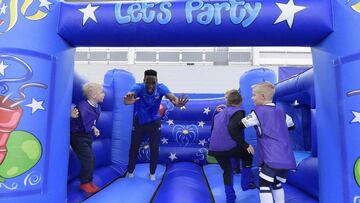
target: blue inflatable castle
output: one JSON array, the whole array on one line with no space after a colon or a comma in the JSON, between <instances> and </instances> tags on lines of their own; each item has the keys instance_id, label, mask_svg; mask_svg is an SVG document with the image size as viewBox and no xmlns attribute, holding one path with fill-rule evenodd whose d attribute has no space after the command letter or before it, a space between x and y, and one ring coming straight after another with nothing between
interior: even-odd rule
<instances>
[{"instance_id":1,"label":"blue inflatable castle","mask_svg":"<svg viewBox=\"0 0 360 203\"><path fill-rule=\"evenodd\" d=\"M297 130L290 133L297 169L290 172L287 182L284 186L286 203L310 203L314 202L335 203L360 203L360 197L360 79L360 41L357 36L360 32L360 2L356 0L267 0L213 0L74 2L60 2L56 0L0 0L0 202L120 202L127 203L160 202L173 203L226 202L221 168L208 153L211 123L216 109L224 103L224 97L210 98L191 98L183 108L175 108L169 101L164 100L158 164L155 182L149 179L149 168L150 152L148 138L144 139L138 152L138 161L133 178L125 178L127 167L133 116L133 106L123 105L123 97L135 82L132 73L119 69L110 70L104 77L104 90L106 95L98 125L102 133L100 137L94 139L93 148L96 158L94 182L103 189L92 196L83 193L79 188L79 177L80 163L69 145L70 117L71 104L83 100L81 88L86 81L82 76L74 74L75 47L142 47L269 46L304 46L311 47L313 59L313 68L279 82L274 72L265 68L257 68L239 76L239 87L244 98L243 107L248 114L254 108L251 99L251 86L259 82L268 81L274 83L276 88L275 103L280 106L293 118ZM240 176L235 175L234 185L238 202L259 203L259 190L242 192ZM256 137L254 129L246 129L246 140L256 147ZM257 172L256 160L252 171Z\"/></svg>"}]
</instances>

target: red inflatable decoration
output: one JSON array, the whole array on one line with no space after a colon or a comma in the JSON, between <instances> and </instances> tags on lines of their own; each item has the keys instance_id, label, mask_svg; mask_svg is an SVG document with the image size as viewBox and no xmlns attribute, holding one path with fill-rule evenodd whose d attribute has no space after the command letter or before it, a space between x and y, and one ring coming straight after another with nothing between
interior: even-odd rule
<instances>
[{"instance_id":1,"label":"red inflatable decoration","mask_svg":"<svg viewBox=\"0 0 360 203\"><path fill-rule=\"evenodd\" d=\"M160 116L163 117L165 112L165 108L162 103L161 105L160 103L159 112Z\"/></svg>"}]
</instances>

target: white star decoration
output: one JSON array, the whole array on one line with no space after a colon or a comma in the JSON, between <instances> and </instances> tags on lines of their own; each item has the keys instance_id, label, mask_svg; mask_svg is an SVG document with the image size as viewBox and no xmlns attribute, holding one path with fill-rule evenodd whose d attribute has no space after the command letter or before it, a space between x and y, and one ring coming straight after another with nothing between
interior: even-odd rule
<instances>
[{"instance_id":1,"label":"white star decoration","mask_svg":"<svg viewBox=\"0 0 360 203\"><path fill-rule=\"evenodd\" d=\"M176 157L176 153L170 153L170 156L167 158L171 159L172 162L174 160L179 158Z\"/></svg>"},{"instance_id":2,"label":"white star decoration","mask_svg":"<svg viewBox=\"0 0 360 203\"><path fill-rule=\"evenodd\" d=\"M162 144L168 144L168 139L164 137L161 139Z\"/></svg>"},{"instance_id":3,"label":"white star decoration","mask_svg":"<svg viewBox=\"0 0 360 203\"><path fill-rule=\"evenodd\" d=\"M208 142L204 139L201 140L200 139L198 144L203 146Z\"/></svg>"},{"instance_id":4,"label":"white star decoration","mask_svg":"<svg viewBox=\"0 0 360 203\"><path fill-rule=\"evenodd\" d=\"M360 112L352 111L353 115L355 116L351 122L351 123L355 123L356 122L360 123Z\"/></svg>"},{"instance_id":5,"label":"white star decoration","mask_svg":"<svg viewBox=\"0 0 360 203\"><path fill-rule=\"evenodd\" d=\"M207 114L211 111L209 107L205 108L204 109L203 114L209 115Z\"/></svg>"},{"instance_id":6,"label":"white star decoration","mask_svg":"<svg viewBox=\"0 0 360 203\"><path fill-rule=\"evenodd\" d=\"M1 61L0 66L0 74L4 76L5 74L5 70L8 66L9 65L5 65L3 61Z\"/></svg>"},{"instance_id":7,"label":"white star decoration","mask_svg":"<svg viewBox=\"0 0 360 203\"><path fill-rule=\"evenodd\" d=\"M49 5L53 4L47 0L39 0L40 4L39 7L46 7L48 11L49 9L50 11L49 6Z\"/></svg>"},{"instance_id":8,"label":"white star decoration","mask_svg":"<svg viewBox=\"0 0 360 203\"><path fill-rule=\"evenodd\" d=\"M187 107L184 106L180 107L180 109L181 111L187 109L185 108Z\"/></svg>"},{"instance_id":9,"label":"white star decoration","mask_svg":"<svg viewBox=\"0 0 360 203\"><path fill-rule=\"evenodd\" d=\"M42 107L43 101L36 101L33 97L32 99L32 103L25 105L26 106L32 108L32 114L34 114L37 110L42 109L40 110L45 110L43 106Z\"/></svg>"},{"instance_id":10,"label":"white star decoration","mask_svg":"<svg viewBox=\"0 0 360 203\"><path fill-rule=\"evenodd\" d=\"M295 6L293 0L289 0L287 4L277 3L275 4L280 8L281 12L281 13L274 23L275 24L279 23L286 20L289 27L291 30L294 19L295 13L296 13L306 8L307 7L301 6Z\"/></svg>"},{"instance_id":11,"label":"white star decoration","mask_svg":"<svg viewBox=\"0 0 360 203\"><path fill-rule=\"evenodd\" d=\"M173 120L170 119L165 122L169 124L167 125L174 125L174 124Z\"/></svg>"},{"instance_id":12,"label":"white star decoration","mask_svg":"<svg viewBox=\"0 0 360 203\"><path fill-rule=\"evenodd\" d=\"M198 121L198 126L203 128L205 123L206 122L201 121L199 123Z\"/></svg>"},{"instance_id":13,"label":"white star decoration","mask_svg":"<svg viewBox=\"0 0 360 203\"><path fill-rule=\"evenodd\" d=\"M0 16L2 14L6 14L6 9L7 7L4 3L3 5L0 9Z\"/></svg>"},{"instance_id":14,"label":"white star decoration","mask_svg":"<svg viewBox=\"0 0 360 203\"><path fill-rule=\"evenodd\" d=\"M80 9L78 9L79 11L83 13L83 26L86 23L89 18L90 18L97 23L97 20L95 16L95 10L100 6L96 6L92 7L91 4L88 4L86 8Z\"/></svg>"}]
</instances>

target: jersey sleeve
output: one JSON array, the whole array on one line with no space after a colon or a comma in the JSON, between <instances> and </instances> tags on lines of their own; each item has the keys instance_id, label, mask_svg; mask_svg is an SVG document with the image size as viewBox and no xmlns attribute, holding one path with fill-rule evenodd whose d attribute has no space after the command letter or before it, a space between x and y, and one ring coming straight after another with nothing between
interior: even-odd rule
<instances>
[{"instance_id":1,"label":"jersey sleeve","mask_svg":"<svg viewBox=\"0 0 360 203\"><path fill-rule=\"evenodd\" d=\"M139 95L142 89L142 86L139 84L135 84L131 87L130 92L133 92L137 95Z\"/></svg>"},{"instance_id":2,"label":"jersey sleeve","mask_svg":"<svg viewBox=\"0 0 360 203\"><path fill-rule=\"evenodd\" d=\"M162 95L166 96L167 94L171 93L171 92L167 86L161 83L158 85L158 87Z\"/></svg>"},{"instance_id":3,"label":"jersey sleeve","mask_svg":"<svg viewBox=\"0 0 360 203\"><path fill-rule=\"evenodd\" d=\"M254 111L252 111L249 115L242 119L241 120L242 123L246 128L259 125L259 121Z\"/></svg>"},{"instance_id":4,"label":"jersey sleeve","mask_svg":"<svg viewBox=\"0 0 360 203\"><path fill-rule=\"evenodd\" d=\"M292 119L289 115L286 114L286 123L289 128L294 126L294 123Z\"/></svg>"}]
</instances>

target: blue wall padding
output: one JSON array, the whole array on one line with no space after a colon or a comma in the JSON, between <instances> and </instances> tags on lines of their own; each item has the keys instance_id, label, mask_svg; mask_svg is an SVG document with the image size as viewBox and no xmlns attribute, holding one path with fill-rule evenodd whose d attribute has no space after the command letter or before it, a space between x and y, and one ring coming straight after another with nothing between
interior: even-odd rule
<instances>
[{"instance_id":1,"label":"blue wall padding","mask_svg":"<svg viewBox=\"0 0 360 203\"><path fill-rule=\"evenodd\" d=\"M360 84L359 76L360 74L360 54L359 50L360 44L359 35L360 31L359 10L355 8L358 6L359 1L347 1L335 0L330 2L332 3L334 20L333 25L336 31L320 43L312 48L313 62L315 75L316 113L318 145L319 171L320 186L319 199L323 202L351 202L358 201L359 191L359 178L355 182L354 173L354 164L359 162L360 146L360 130L358 121L353 121L359 119L352 111L360 112L359 94L351 96L348 93L355 90L359 90Z\"/></svg>"},{"instance_id":2,"label":"blue wall padding","mask_svg":"<svg viewBox=\"0 0 360 203\"><path fill-rule=\"evenodd\" d=\"M185 109L175 108L171 102L165 99L162 102L166 110L164 115L162 118L162 127L160 139L161 139L160 146L159 163L169 163L174 162L189 161L201 164L206 163L207 150L211 131L212 120L216 107L225 103L224 98L220 97L221 98L203 99L190 99L185 106ZM148 162L150 157L150 149L146 147L149 140L146 137L144 142L140 147L138 155L138 162ZM176 154L176 159L170 160L170 154ZM204 110L208 108L211 111L206 114ZM199 122L204 122L203 126L199 126ZM168 122L172 121L172 123Z\"/></svg>"},{"instance_id":3,"label":"blue wall padding","mask_svg":"<svg viewBox=\"0 0 360 203\"><path fill-rule=\"evenodd\" d=\"M85 99L85 97L83 95L82 86L88 81L80 75L81 74L75 72L74 75L73 86L72 99L72 103L75 104L76 104Z\"/></svg>"},{"instance_id":4,"label":"blue wall padding","mask_svg":"<svg viewBox=\"0 0 360 203\"><path fill-rule=\"evenodd\" d=\"M315 108L314 82L313 69L310 69L298 75L290 78L277 84L276 85L276 90L274 98L275 101L284 101L292 103L293 103L296 99L299 104L306 104L311 106L311 108Z\"/></svg>"},{"instance_id":5,"label":"blue wall padding","mask_svg":"<svg viewBox=\"0 0 360 203\"><path fill-rule=\"evenodd\" d=\"M113 118L112 113L111 111L102 111L101 113L98 121L97 126L100 131L100 136L96 138L110 138L111 140L112 134L112 122Z\"/></svg>"},{"instance_id":6,"label":"blue wall padding","mask_svg":"<svg viewBox=\"0 0 360 203\"><path fill-rule=\"evenodd\" d=\"M221 168L218 164L209 164L205 166L204 165L203 169L209 184L213 196L216 203L226 203L226 198L223 180L222 176L223 172ZM234 182L234 189L237 197L236 202L256 203L260 202L259 196L259 192L257 189L255 190L242 191L241 186L241 176L240 174L238 175L234 175L233 184Z\"/></svg>"},{"instance_id":7,"label":"blue wall padding","mask_svg":"<svg viewBox=\"0 0 360 203\"><path fill-rule=\"evenodd\" d=\"M312 156L317 157L318 155L318 148L317 133L316 116L316 109L311 109L311 146Z\"/></svg>"},{"instance_id":8,"label":"blue wall padding","mask_svg":"<svg viewBox=\"0 0 360 203\"><path fill-rule=\"evenodd\" d=\"M169 135L165 138L167 138L169 143L174 143L175 146L182 147L185 145L188 146L197 146L199 145L198 142L190 142L192 141L186 142L191 139L188 139L189 136L176 136L176 134L173 136L169 136L173 134L173 132L177 130L177 128L172 125L168 125L167 123L164 123L163 122L161 131L162 135ZM210 122L205 123L209 125L204 125L203 129L202 127L198 128L198 137L197 135L198 140L207 139L205 140L209 139L211 130L211 121L208 121ZM194 125L194 122L185 122L185 121L180 124L184 125Z\"/></svg>"},{"instance_id":9,"label":"blue wall padding","mask_svg":"<svg viewBox=\"0 0 360 203\"><path fill-rule=\"evenodd\" d=\"M131 203L137 203L150 202L150 201L154 194L161 181L163 175L165 171L165 168L162 164L157 166L156 174L156 180L152 182L149 178L149 164L138 164L135 169L134 173L135 177L133 178L120 178L115 181L110 185L105 188L84 202L89 203L97 203L101 202L112 203L118 203L122 202Z\"/></svg>"},{"instance_id":10,"label":"blue wall padding","mask_svg":"<svg viewBox=\"0 0 360 203\"><path fill-rule=\"evenodd\" d=\"M202 171L201 167L196 164L188 162L180 162L169 165L161 185L153 200L153 203L185 203L200 203L198 202L207 203L211 203L212 201L211 194L208 188L207 183Z\"/></svg>"},{"instance_id":11,"label":"blue wall padding","mask_svg":"<svg viewBox=\"0 0 360 203\"><path fill-rule=\"evenodd\" d=\"M255 1L244 6L237 5L237 13L241 9L246 17L238 22L231 22L230 12L223 10L219 15L214 14L217 9L226 8L219 5L226 6L230 9L229 1L220 0L212 1L170 1L150 4L135 2L92 2L92 7L98 7L95 12L97 22L88 20L83 26L83 16L78 10L87 7L87 3L77 3L62 2L59 26L59 34L66 40L75 46L122 46L126 47L147 46L251 46L269 46L273 45L280 46L288 45L303 46L310 46L318 43L332 32L332 23L331 2L327 0L311 1L301 1L296 3L307 8L297 13L295 20L290 30L288 24L284 22L274 24L275 20L279 17L280 9L273 1L256 1L258 8L254 8ZM130 10L135 11L134 7L145 9L144 12L153 12L164 17L168 17L167 21L160 23L157 19L141 18L141 12L135 12L131 14L127 14ZM249 13L244 10L249 5L251 10L260 9L249 18ZM194 10L186 9L191 3L192 7L201 3L205 6ZM128 21L120 21L130 15L137 16ZM200 18L204 21L207 17L210 22L201 22ZM202 16L204 9L207 13ZM266 29L266 36L262 33ZM213 9L208 9L205 4ZM161 10L160 6L166 8Z\"/></svg>"},{"instance_id":12,"label":"blue wall padding","mask_svg":"<svg viewBox=\"0 0 360 203\"><path fill-rule=\"evenodd\" d=\"M296 172L290 172L287 181L289 184L295 187L312 196L313 198L318 199L319 190L319 186L318 165L318 158L314 157L310 157L308 158L303 160L297 167L297 168ZM332 169L327 169L330 170Z\"/></svg>"},{"instance_id":13,"label":"blue wall padding","mask_svg":"<svg viewBox=\"0 0 360 203\"><path fill-rule=\"evenodd\" d=\"M302 73L312 67L279 67L278 70L278 81L280 82L285 80L289 78Z\"/></svg>"},{"instance_id":14,"label":"blue wall padding","mask_svg":"<svg viewBox=\"0 0 360 203\"><path fill-rule=\"evenodd\" d=\"M247 71L240 78L239 85L241 94L243 98L243 107L246 112L246 114L248 114L253 110L254 106L252 99L251 100L252 94L252 89L251 87L255 84L267 81L273 83L277 81L275 72L269 69L265 68L258 68ZM256 147L256 134L254 128L249 128L245 129L245 137L246 141L254 147ZM257 166L258 154L257 152L254 157L254 161L253 164Z\"/></svg>"},{"instance_id":15,"label":"blue wall padding","mask_svg":"<svg viewBox=\"0 0 360 203\"><path fill-rule=\"evenodd\" d=\"M310 111L310 108L315 106L314 84L313 69L309 69L302 73L292 77L284 81L280 82L276 84L276 90L274 98L274 101L284 109L287 114L291 116L294 122L295 126L295 130L290 131L290 136L293 142L293 148L297 150L312 150L314 147L312 135L313 133L311 126L313 121Z\"/></svg>"},{"instance_id":16,"label":"blue wall padding","mask_svg":"<svg viewBox=\"0 0 360 203\"><path fill-rule=\"evenodd\" d=\"M128 92L133 84L135 84L135 80L131 73L123 70L115 69L107 72L105 76L104 83L113 86L113 117L112 124L113 122L112 133L112 144L111 149L112 151L111 156L112 163L121 166L127 165L128 159L128 153L131 140L131 134L133 114L133 105L124 105L123 100L124 95Z\"/></svg>"},{"instance_id":17,"label":"blue wall padding","mask_svg":"<svg viewBox=\"0 0 360 203\"><path fill-rule=\"evenodd\" d=\"M313 198L307 194L303 192L297 188L292 186L289 184L283 184L283 186L285 193L285 202L294 203L320 203L318 202L320 201L315 198Z\"/></svg>"},{"instance_id":18,"label":"blue wall padding","mask_svg":"<svg viewBox=\"0 0 360 203\"><path fill-rule=\"evenodd\" d=\"M186 105L185 104L186 109L181 109L176 107L170 102L168 100L164 100L162 103L164 106L166 110L164 119L171 119L175 121L178 120L183 122L184 121L211 121L214 114L214 111L217 106L221 104L225 104L225 100L223 96L218 98L202 99L190 99ZM207 114L204 113L204 108L209 108L210 112Z\"/></svg>"},{"instance_id":19,"label":"blue wall padding","mask_svg":"<svg viewBox=\"0 0 360 203\"><path fill-rule=\"evenodd\" d=\"M3 11L0 19L0 63L3 63L2 70L6 69L1 76L0 96L9 96L9 101L19 97L18 91L21 86L29 84L24 92L26 96L16 107L20 107L23 111L15 130L30 133L33 141L23 142L30 154L12 152L17 160L33 160L32 164L20 167L16 166L13 161L1 163L2 171L6 166L13 170L9 174L14 176L5 176L6 171L0 175L7 177L1 182L0 197L0 203L15 202L66 202L67 170L68 166L70 113L73 77L74 73L74 60L75 50L57 34L60 11L60 5L57 0L52 2L51 9L42 10L35 1L1 1ZM37 103L44 109L33 109L25 105L32 103L33 99L41 103ZM8 91L3 90L5 84L9 87ZM35 83L42 85L37 87L30 84ZM36 14L43 14L41 18ZM25 69L27 65L31 69Z\"/></svg>"},{"instance_id":20,"label":"blue wall padding","mask_svg":"<svg viewBox=\"0 0 360 203\"><path fill-rule=\"evenodd\" d=\"M102 111L110 111L110 113L113 109L114 101L114 97L113 86L110 84L103 84L103 90L105 94L105 96L104 101L100 104L101 106Z\"/></svg>"},{"instance_id":21,"label":"blue wall padding","mask_svg":"<svg viewBox=\"0 0 360 203\"><path fill-rule=\"evenodd\" d=\"M206 164L206 159L207 151L205 148L201 148L198 146L189 146L183 147L177 146L179 145L175 143L171 143L166 145L161 145L160 149L159 158L160 162L164 164L168 164L173 162L184 161L194 162L201 165ZM172 161L169 157L171 153L176 153L176 156L178 158ZM138 156L139 160L143 160L139 157ZM146 161L148 162L147 158Z\"/></svg>"}]
</instances>

